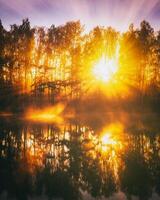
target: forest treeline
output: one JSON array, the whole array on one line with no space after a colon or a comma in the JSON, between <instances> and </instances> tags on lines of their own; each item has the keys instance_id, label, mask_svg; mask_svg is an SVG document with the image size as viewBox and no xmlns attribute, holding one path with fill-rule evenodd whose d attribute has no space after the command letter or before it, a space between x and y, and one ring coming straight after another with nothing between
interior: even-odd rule
<instances>
[{"instance_id":1,"label":"forest treeline","mask_svg":"<svg viewBox=\"0 0 160 200\"><path fill-rule=\"evenodd\" d=\"M135 28L132 23L127 31L121 34L111 27L96 27L88 33L85 33L84 28L80 21L72 22L68 22L65 24L57 27L53 25L49 28L41 27L31 27L30 23L28 19L24 19L20 25L12 24L9 30L6 30L0 21L0 103L1 107L8 105L11 99L16 102L18 98L23 97L23 101L26 97L31 96L40 99L47 94L47 98L53 103L56 96L57 100L62 98L71 99L84 97L90 94L90 91L95 90L94 85L95 81L91 72L93 66L102 56L113 57L118 47L119 48L118 67L118 71L116 77L116 84L120 84L126 86L133 96L138 97L142 102L147 96L157 101L160 97L160 31L155 31L147 21L142 21L139 28ZM124 91L122 90L118 96L121 96Z\"/></svg>"}]
</instances>

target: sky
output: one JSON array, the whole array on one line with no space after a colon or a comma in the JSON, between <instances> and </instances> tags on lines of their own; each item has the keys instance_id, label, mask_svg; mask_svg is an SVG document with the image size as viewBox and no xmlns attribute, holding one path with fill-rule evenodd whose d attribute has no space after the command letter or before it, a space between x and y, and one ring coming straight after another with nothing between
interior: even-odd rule
<instances>
[{"instance_id":1,"label":"sky","mask_svg":"<svg viewBox=\"0 0 160 200\"><path fill-rule=\"evenodd\" d=\"M32 26L42 26L49 27L53 24L57 26L65 24L68 21L75 21L80 20L85 27L86 32L98 25L103 26L111 26L119 31L123 32L128 29L129 24L134 23L137 28L141 21L145 20L149 21L152 26L155 30L160 30L160 0L0 0L0 18L5 28L9 28L12 23L20 24L23 18L29 18Z\"/></svg>"}]
</instances>

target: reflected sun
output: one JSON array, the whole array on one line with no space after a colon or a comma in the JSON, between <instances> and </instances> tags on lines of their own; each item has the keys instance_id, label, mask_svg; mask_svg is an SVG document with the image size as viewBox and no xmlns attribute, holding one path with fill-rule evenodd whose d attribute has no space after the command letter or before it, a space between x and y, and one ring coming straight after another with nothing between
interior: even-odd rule
<instances>
[{"instance_id":1,"label":"reflected sun","mask_svg":"<svg viewBox=\"0 0 160 200\"><path fill-rule=\"evenodd\" d=\"M108 145L112 144L112 145L116 143L114 139L112 137L110 132L106 132L101 138L101 141L102 145Z\"/></svg>"},{"instance_id":2,"label":"reflected sun","mask_svg":"<svg viewBox=\"0 0 160 200\"><path fill-rule=\"evenodd\" d=\"M122 141L124 138L123 132L123 128L122 124L118 123L113 123L115 124L112 124L105 128L104 129L101 133L99 139L100 148L101 152L105 153L110 151L111 149L118 152L119 151L121 151L124 147L124 143Z\"/></svg>"}]
</instances>

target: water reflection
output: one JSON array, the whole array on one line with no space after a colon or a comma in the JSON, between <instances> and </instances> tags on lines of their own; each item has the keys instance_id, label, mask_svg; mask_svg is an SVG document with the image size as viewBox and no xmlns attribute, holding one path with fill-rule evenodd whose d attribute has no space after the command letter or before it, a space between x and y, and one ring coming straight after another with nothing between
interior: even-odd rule
<instances>
[{"instance_id":1,"label":"water reflection","mask_svg":"<svg viewBox=\"0 0 160 200\"><path fill-rule=\"evenodd\" d=\"M83 193L87 193L94 197L110 197L114 192L123 191L130 200L133 194L141 199L147 199L152 195L153 191L160 193L160 137L159 132L150 126L138 125L137 124L127 127L120 123L113 123L98 132L86 125L82 124L68 122L64 124L39 124L19 121L13 119L8 121L1 118L0 123L0 193L7 191L8 198L28 199L28 197L41 196L45 195L48 199L55 198L61 198L67 200L85 199Z\"/></svg>"}]
</instances>

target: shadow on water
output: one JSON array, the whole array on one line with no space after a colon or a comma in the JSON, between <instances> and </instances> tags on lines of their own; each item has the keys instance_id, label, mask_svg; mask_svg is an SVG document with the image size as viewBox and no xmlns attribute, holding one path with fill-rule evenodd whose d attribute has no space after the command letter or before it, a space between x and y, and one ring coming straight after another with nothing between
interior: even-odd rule
<instances>
[{"instance_id":1,"label":"shadow on water","mask_svg":"<svg viewBox=\"0 0 160 200\"><path fill-rule=\"evenodd\" d=\"M61 124L33 123L15 119L0 119L0 187L1 199L4 199L4 192L6 199L22 199L26 200L30 198L41 197L48 199L58 199L71 200L98 198L107 198L119 192L123 192L128 200L135 196L141 199L149 199L155 192L160 195L160 126L155 119L159 118L154 116L152 121L150 117L145 116L140 119L134 116L127 117L119 122L111 122L109 119L105 128L100 128L100 124L97 125L93 120L87 123L79 120L74 120Z\"/></svg>"}]
</instances>

